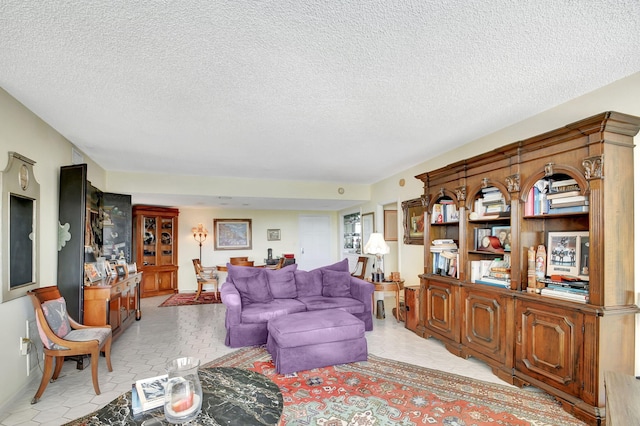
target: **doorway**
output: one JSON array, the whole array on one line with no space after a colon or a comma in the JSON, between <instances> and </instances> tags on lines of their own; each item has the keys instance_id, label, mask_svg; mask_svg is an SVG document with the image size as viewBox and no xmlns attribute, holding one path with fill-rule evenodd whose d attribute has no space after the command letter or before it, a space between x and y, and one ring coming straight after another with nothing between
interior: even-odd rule
<instances>
[{"instance_id":1,"label":"doorway","mask_svg":"<svg viewBox=\"0 0 640 426\"><path fill-rule=\"evenodd\" d=\"M300 250L297 261L299 270L311 270L331 263L331 228L330 217L327 215L299 215L299 222Z\"/></svg>"}]
</instances>

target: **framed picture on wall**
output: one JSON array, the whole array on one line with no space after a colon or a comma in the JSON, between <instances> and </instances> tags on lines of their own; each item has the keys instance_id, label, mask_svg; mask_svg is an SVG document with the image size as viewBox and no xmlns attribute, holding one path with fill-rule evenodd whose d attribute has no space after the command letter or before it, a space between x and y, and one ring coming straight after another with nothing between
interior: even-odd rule
<instances>
[{"instance_id":1,"label":"framed picture on wall","mask_svg":"<svg viewBox=\"0 0 640 426\"><path fill-rule=\"evenodd\" d=\"M214 219L214 250L227 250L252 249L252 236L251 219Z\"/></svg>"},{"instance_id":2,"label":"framed picture on wall","mask_svg":"<svg viewBox=\"0 0 640 426\"><path fill-rule=\"evenodd\" d=\"M404 243L407 244L424 245L425 218L425 208L422 197L402 202L404 233Z\"/></svg>"},{"instance_id":3,"label":"framed picture on wall","mask_svg":"<svg viewBox=\"0 0 640 426\"><path fill-rule=\"evenodd\" d=\"M281 239L281 230L279 229L267 229L267 240L270 241L280 241Z\"/></svg>"},{"instance_id":4,"label":"framed picture on wall","mask_svg":"<svg viewBox=\"0 0 640 426\"><path fill-rule=\"evenodd\" d=\"M397 241L398 237L397 224L397 210L384 210L384 239L387 241Z\"/></svg>"}]
</instances>

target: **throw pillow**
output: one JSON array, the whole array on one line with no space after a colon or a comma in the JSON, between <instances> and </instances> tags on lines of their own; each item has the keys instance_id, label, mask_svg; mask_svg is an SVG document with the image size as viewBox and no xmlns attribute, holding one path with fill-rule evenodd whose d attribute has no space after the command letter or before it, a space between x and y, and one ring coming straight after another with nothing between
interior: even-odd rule
<instances>
[{"instance_id":1,"label":"throw pillow","mask_svg":"<svg viewBox=\"0 0 640 426\"><path fill-rule=\"evenodd\" d=\"M326 297L351 297L350 288L350 284L351 276L349 272L339 271L335 271L327 269L322 269L322 295Z\"/></svg>"},{"instance_id":2,"label":"throw pillow","mask_svg":"<svg viewBox=\"0 0 640 426\"><path fill-rule=\"evenodd\" d=\"M297 291L297 297L305 297L320 296L322 293L322 272L318 269L310 271L295 270L294 274Z\"/></svg>"},{"instance_id":3,"label":"throw pillow","mask_svg":"<svg viewBox=\"0 0 640 426\"><path fill-rule=\"evenodd\" d=\"M72 330L70 324L67 314L65 298L61 297L60 298L44 302L41 306L47 323L52 330L58 337L63 338ZM55 344L47 337L38 320L37 324L40 336L44 346L50 349L54 348Z\"/></svg>"},{"instance_id":4,"label":"throw pillow","mask_svg":"<svg viewBox=\"0 0 640 426\"><path fill-rule=\"evenodd\" d=\"M264 269L252 268L246 268L257 270L257 274L236 276L233 281L233 283L240 294L242 306L244 306L255 303L267 303L272 301L273 297L270 292L269 287Z\"/></svg>"},{"instance_id":5,"label":"throw pillow","mask_svg":"<svg viewBox=\"0 0 640 426\"><path fill-rule=\"evenodd\" d=\"M323 270L342 271L346 272L350 272L349 267L348 259L346 258L341 261L330 265L329 265L318 268L317 269Z\"/></svg>"},{"instance_id":6,"label":"throw pillow","mask_svg":"<svg viewBox=\"0 0 640 426\"><path fill-rule=\"evenodd\" d=\"M294 273L297 269L297 264L293 264L276 270L265 269L267 279L272 296L276 299L288 299L297 297L296 281L295 280Z\"/></svg>"}]
</instances>

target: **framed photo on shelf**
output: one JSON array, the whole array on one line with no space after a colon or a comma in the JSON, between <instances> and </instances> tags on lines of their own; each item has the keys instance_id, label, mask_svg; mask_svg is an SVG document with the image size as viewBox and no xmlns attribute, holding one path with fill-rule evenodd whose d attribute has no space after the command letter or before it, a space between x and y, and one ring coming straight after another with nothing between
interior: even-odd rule
<instances>
[{"instance_id":1,"label":"framed photo on shelf","mask_svg":"<svg viewBox=\"0 0 640 426\"><path fill-rule=\"evenodd\" d=\"M585 281L589 281L589 232L584 231L580 232L548 232L547 259L547 276L556 275L566 275L578 278Z\"/></svg>"},{"instance_id":2,"label":"framed photo on shelf","mask_svg":"<svg viewBox=\"0 0 640 426\"><path fill-rule=\"evenodd\" d=\"M251 219L214 219L214 250L227 250L252 249L252 223Z\"/></svg>"},{"instance_id":3,"label":"framed photo on shelf","mask_svg":"<svg viewBox=\"0 0 640 426\"><path fill-rule=\"evenodd\" d=\"M267 241L280 241L281 239L281 230L279 229L267 229Z\"/></svg>"},{"instance_id":4,"label":"framed photo on shelf","mask_svg":"<svg viewBox=\"0 0 640 426\"><path fill-rule=\"evenodd\" d=\"M422 197L402 202L404 233L404 243L407 244L424 245L425 218L425 209Z\"/></svg>"},{"instance_id":5,"label":"framed photo on shelf","mask_svg":"<svg viewBox=\"0 0 640 426\"><path fill-rule=\"evenodd\" d=\"M92 283L98 281L102 279L102 275L98 269L96 263L92 262L93 263L86 263L84 264L85 276L89 283Z\"/></svg>"},{"instance_id":6,"label":"framed photo on shelf","mask_svg":"<svg viewBox=\"0 0 640 426\"><path fill-rule=\"evenodd\" d=\"M491 235L497 237L500 242L500 244L505 251L511 251L511 226L493 226Z\"/></svg>"},{"instance_id":7,"label":"framed photo on shelf","mask_svg":"<svg viewBox=\"0 0 640 426\"><path fill-rule=\"evenodd\" d=\"M124 265L120 264L116 264L115 267L116 273L118 277L126 277L127 275L127 266L125 263Z\"/></svg>"},{"instance_id":8,"label":"framed photo on shelf","mask_svg":"<svg viewBox=\"0 0 640 426\"><path fill-rule=\"evenodd\" d=\"M397 226L397 210L384 210L384 241L397 241L398 237Z\"/></svg>"}]
</instances>

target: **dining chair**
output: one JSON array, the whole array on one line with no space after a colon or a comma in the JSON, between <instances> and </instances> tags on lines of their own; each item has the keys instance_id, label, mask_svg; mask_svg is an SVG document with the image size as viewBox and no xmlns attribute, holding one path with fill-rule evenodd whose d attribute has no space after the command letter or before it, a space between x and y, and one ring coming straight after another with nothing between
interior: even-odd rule
<instances>
[{"instance_id":1,"label":"dining chair","mask_svg":"<svg viewBox=\"0 0 640 426\"><path fill-rule=\"evenodd\" d=\"M86 326L78 323L68 315L65 299L61 295L57 286L49 286L32 290L27 292L32 302L35 312L37 327L43 344L44 358L44 369L40 385L30 404L37 403L47 387L49 381L55 381L59 376L66 356L85 355L91 355L91 372L93 384L96 395L100 395L98 380L98 364L100 357L100 352L104 352L107 366L109 372L113 371L111 361L111 349L112 337L111 326Z\"/></svg>"},{"instance_id":2,"label":"dining chair","mask_svg":"<svg viewBox=\"0 0 640 426\"><path fill-rule=\"evenodd\" d=\"M215 289L214 292L214 299L218 299L218 276L216 272L216 267L203 267L199 259L192 259L194 269L196 276L198 287L194 300L197 300L200 296L203 290L203 286L207 284L213 285Z\"/></svg>"},{"instance_id":3,"label":"dining chair","mask_svg":"<svg viewBox=\"0 0 640 426\"><path fill-rule=\"evenodd\" d=\"M357 261L356 266L352 274L351 275L360 279L364 279L366 272L366 268L368 261L368 257L364 256L360 256Z\"/></svg>"}]
</instances>

